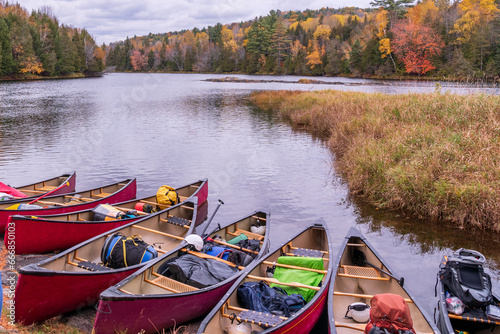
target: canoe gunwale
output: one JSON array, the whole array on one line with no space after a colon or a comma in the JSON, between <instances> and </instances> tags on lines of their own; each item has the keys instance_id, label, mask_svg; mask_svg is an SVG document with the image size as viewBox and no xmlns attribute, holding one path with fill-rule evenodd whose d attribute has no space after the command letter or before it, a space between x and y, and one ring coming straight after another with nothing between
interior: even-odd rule
<instances>
[{"instance_id":1,"label":"canoe gunwale","mask_svg":"<svg viewBox=\"0 0 500 334\"><path fill-rule=\"evenodd\" d=\"M125 190L137 181L134 177L133 179L128 179L121 181L82 191L66 193L66 194L50 196L45 197L43 200L49 200L56 197L73 196L82 193L92 191L111 186L125 183L122 187L116 191L105 197L99 198L95 198L93 202L89 201L81 203L69 205L63 205L55 207L40 208L34 209L32 211L40 212L49 212L52 210L56 210L66 208L77 208L80 206L84 206L94 202L100 201L104 202L108 199L116 195ZM0 209L0 212L17 212L14 210ZM23 202L29 201L29 199L24 199L20 201ZM71 212L84 211L76 209ZM23 211L30 211L30 210L20 210ZM39 213L36 215L44 215Z\"/></svg>"},{"instance_id":2,"label":"canoe gunwale","mask_svg":"<svg viewBox=\"0 0 500 334\"><path fill-rule=\"evenodd\" d=\"M136 294L132 295L122 292L119 289L138 276L143 274L153 266L160 262L165 258L179 251L186 246L182 245L147 264L149 265L140 269L120 282L101 293L100 301L119 301L123 300L130 301L136 300L159 299L190 296L212 291L237 280L239 276L243 275L248 268L257 261L259 261L269 250L269 246L270 242L269 237L270 226L266 226L266 231L264 235L264 243L257 257L246 267L237 273L223 281L216 284L193 291L161 294L141 295ZM250 214L234 221L221 226L219 225L208 233L204 233L204 239L209 236L246 218L253 216L258 213L262 213L266 214L266 218L269 222L270 213L263 210L257 210Z\"/></svg>"},{"instance_id":3,"label":"canoe gunwale","mask_svg":"<svg viewBox=\"0 0 500 334\"><path fill-rule=\"evenodd\" d=\"M258 262L246 268L239 279L238 279L214 308L204 319L201 324L198 333L201 333L201 328L206 329L207 326L214 317L217 317L220 310L226 303L231 295L236 292L237 288L240 286L247 275L269 257L277 252L281 252L282 248L308 230L314 228L323 229L327 239L328 251L328 257L329 263L327 273L323 279L323 283L320 289L308 303L298 311L276 326L265 329L258 332L263 334L278 331L284 327L303 317L308 312L309 312L322 302L327 295L331 284L331 279L333 272L333 244L326 224L321 224L313 223L305 228L285 242L274 249L268 252L266 256L260 258ZM296 324L298 324L304 319L302 319Z\"/></svg>"},{"instance_id":4,"label":"canoe gunwale","mask_svg":"<svg viewBox=\"0 0 500 334\"><path fill-rule=\"evenodd\" d=\"M82 271L59 271L42 268L43 265L72 253L80 248L101 238L102 238L103 234L111 234L121 230L133 224L137 224L145 220L154 218L157 216L165 213L187 203L193 203L195 209L193 213L193 222L190 226L186 236L192 233L195 227L194 221L196 220L197 208L197 198L193 197L181 203L175 205L164 210L147 216L111 230L87 240L53 256L36 263L19 268L19 274L38 276L78 276L83 275L85 276L90 275L94 276L101 275L107 275L126 271L144 266L147 262L137 264L132 266L116 269L109 271L90 271L86 272ZM157 257L161 258L162 256Z\"/></svg>"},{"instance_id":5,"label":"canoe gunwale","mask_svg":"<svg viewBox=\"0 0 500 334\"><path fill-rule=\"evenodd\" d=\"M47 182L58 178L65 177L66 177L67 180L63 182L65 182L72 177L74 177L76 173L76 171L72 171L71 173L65 173L55 177L43 180L29 184L17 187L15 187L16 189L19 188L29 187L36 184L41 183Z\"/></svg>"},{"instance_id":6,"label":"canoe gunwale","mask_svg":"<svg viewBox=\"0 0 500 334\"><path fill-rule=\"evenodd\" d=\"M21 186L15 187L14 188L22 192L21 188L24 188L34 186L37 184L51 181L59 178L66 177L65 181L61 182L59 186L67 182L74 185L76 182L76 170L71 173L67 173L48 179ZM28 200L32 200L37 198L47 193L48 191L44 192L40 192L40 193L22 198L17 198L15 199L2 201L3 204L15 204L20 202L24 202ZM66 194L73 193L74 191L66 193ZM54 196L62 196L60 194ZM51 196L47 196L47 198L49 197Z\"/></svg>"}]
</instances>

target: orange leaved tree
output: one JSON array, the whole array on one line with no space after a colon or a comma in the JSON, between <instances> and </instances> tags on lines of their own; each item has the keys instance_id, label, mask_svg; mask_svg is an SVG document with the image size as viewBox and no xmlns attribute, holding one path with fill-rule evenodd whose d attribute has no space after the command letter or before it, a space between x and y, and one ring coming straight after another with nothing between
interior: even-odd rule
<instances>
[{"instance_id":1,"label":"orange leaved tree","mask_svg":"<svg viewBox=\"0 0 500 334\"><path fill-rule=\"evenodd\" d=\"M393 25L392 30L394 37L392 43L393 51L397 58L403 62L407 73L414 73L420 75L424 74L436 68L432 64L432 58L437 55L441 54L444 44L439 35L434 29L405 20L402 20Z\"/></svg>"}]
</instances>

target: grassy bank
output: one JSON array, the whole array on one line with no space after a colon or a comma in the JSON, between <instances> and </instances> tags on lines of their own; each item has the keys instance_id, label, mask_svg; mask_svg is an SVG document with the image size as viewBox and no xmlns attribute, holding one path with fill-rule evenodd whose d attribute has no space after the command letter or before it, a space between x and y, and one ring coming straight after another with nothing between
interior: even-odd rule
<instances>
[{"instance_id":1,"label":"grassy bank","mask_svg":"<svg viewBox=\"0 0 500 334\"><path fill-rule=\"evenodd\" d=\"M250 99L260 107L277 109L283 117L294 125L325 137L336 156L336 168L346 181L352 193L364 197L379 208L401 209L421 217L441 221L449 221L461 228L468 226L500 231L500 97L483 95L419 94L392 95L334 91L330 90L313 92L289 91L268 91L254 93Z\"/></svg>"}]
</instances>

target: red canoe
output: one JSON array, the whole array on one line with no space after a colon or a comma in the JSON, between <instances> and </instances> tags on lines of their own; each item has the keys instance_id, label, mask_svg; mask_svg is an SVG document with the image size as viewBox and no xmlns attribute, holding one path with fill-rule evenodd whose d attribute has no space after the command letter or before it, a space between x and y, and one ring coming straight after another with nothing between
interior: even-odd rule
<instances>
[{"instance_id":1,"label":"red canoe","mask_svg":"<svg viewBox=\"0 0 500 334\"><path fill-rule=\"evenodd\" d=\"M14 299L16 307L15 317L17 322L27 325L45 320L57 315L69 312L96 303L101 292L122 280L146 264L147 262L119 269L113 269L103 266L101 260L101 250L108 235L119 232L127 236L140 234L145 242L152 244L159 250L169 251L179 246L184 238L194 230L194 226L199 218L202 222L206 217L198 217L199 214L196 197L175 206L95 237L57 255L40 262L20 268Z\"/></svg>"},{"instance_id":2,"label":"red canoe","mask_svg":"<svg viewBox=\"0 0 500 334\"><path fill-rule=\"evenodd\" d=\"M152 262L118 284L108 289L101 294L94 326L94 333L158 333L177 324L181 324L206 314L215 306L241 274L244 268L240 267L233 275L218 283L200 288L185 284L157 273L160 266L177 256L180 248ZM243 232L250 239L261 240L260 251L243 250L255 257L254 263L269 250L269 214L262 211L257 211L245 217L222 227L217 228L208 235L213 239L217 235L228 241ZM251 226L258 224L266 227L262 234L255 234L251 233ZM190 254L201 257L211 257L207 254L191 251ZM217 258L221 263L226 261ZM219 243L223 246L228 243Z\"/></svg>"},{"instance_id":3,"label":"red canoe","mask_svg":"<svg viewBox=\"0 0 500 334\"><path fill-rule=\"evenodd\" d=\"M133 199L136 195L136 179L128 180L89 190L64 195L50 196L44 198L32 204L40 206L40 208L30 209L16 209L20 205L27 204L33 200L25 199L18 201L14 204L4 203L0 202L0 233L5 231L10 215L52 215L80 211L93 208L99 204L112 204ZM9 227L11 233L15 233L12 223Z\"/></svg>"},{"instance_id":4,"label":"red canoe","mask_svg":"<svg viewBox=\"0 0 500 334\"><path fill-rule=\"evenodd\" d=\"M4 242L7 247L9 240L15 240L15 254L23 254L42 253L67 249L86 240L105 232L137 220L144 217L120 219L109 221L93 221L94 212L90 209L73 213L39 217L35 216L23 216L17 215L11 216L11 222L8 226L13 226L12 233L7 229ZM208 195L208 180L204 179L176 189L181 202L197 196L199 205L203 204L206 200ZM137 203L156 203L156 196L145 197L145 198L132 200L120 203L114 204L115 207L119 207L125 211L134 209Z\"/></svg>"},{"instance_id":5,"label":"red canoe","mask_svg":"<svg viewBox=\"0 0 500 334\"><path fill-rule=\"evenodd\" d=\"M248 333L254 331L261 333L283 333L306 334L310 333L320 317L326 304L330 281L333 272L332 257L333 250L328 231L324 225L314 224L309 227L270 254L262 258L255 264L246 270L244 275L234 284L228 292L202 322L198 330L198 334L218 334L235 332ZM276 283L285 288L289 287L298 288L306 291L316 291L309 295L310 300L298 311L288 317L278 316L263 312L256 312L244 308L237 297L238 286L246 282L261 282ZM309 258L319 258L314 261L324 264L325 270L312 268L297 264L291 266L289 261L296 262L297 258L304 256ZM299 277L302 272L313 272L324 276L320 276L315 279L320 280L321 284L312 286L303 283ZM292 270L293 274L289 273L288 279L277 280L276 270L272 279L266 275L268 268L281 267L280 271ZM280 258L286 258L288 264L283 264ZM166 317L170 312L165 312Z\"/></svg>"},{"instance_id":6,"label":"red canoe","mask_svg":"<svg viewBox=\"0 0 500 334\"><path fill-rule=\"evenodd\" d=\"M75 191L76 179L76 173L74 172L70 174L64 174L53 178L27 185L13 188L27 196L25 197L6 201L2 201L3 204L8 203L12 204L29 199L32 200L41 196L45 194L50 191L54 192L50 195L57 195L69 193ZM66 186L60 187L60 186L67 184ZM59 187L60 189L54 190Z\"/></svg>"}]
</instances>

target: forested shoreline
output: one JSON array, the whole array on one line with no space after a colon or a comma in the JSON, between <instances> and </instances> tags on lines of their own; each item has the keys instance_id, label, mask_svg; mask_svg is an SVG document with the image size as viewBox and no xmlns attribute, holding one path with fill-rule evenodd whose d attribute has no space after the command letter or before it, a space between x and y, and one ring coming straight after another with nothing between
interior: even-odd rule
<instances>
[{"instance_id":1,"label":"forested shoreline","mask_svg":"<svg viewBox=\"0 0 500 334\"><path fill-rule=\"evenodd\" d=\"M203 28L137 36L98 47L88 30L60 24L50 8L45 5L30 14L21 5L0 1L0 79L68 77L94 75L103 71L105 66L113 66L118 71L274 74L326 76L344 76L390 78L431 78L443 80L485 81L500 81L500 5L494 0L424 0L413 5L411 0L374 0L371 4L373 8L364 9L352 7L297 11L271 11L268 15L245 21L226 24L219 23Z\"/></svg>"},{"instance_id":2,"label":"forested shoreline","mask_svg":"<svg viewBox=\"0 0 500 334\"><path fill-rule=\"evenodd\" d=\"M30 14L20 5L0 1L0 79L6 80L30 78L77 77L94 75L104 69L104 53L103 48L98 47L93 38L87 30L60 24L50 8L45 6Z\"/></svg>"},{"instance_id":3,"label":"forested shoreline","mask_svg":"<svg viewBox=\"0 0 500 334\"><path fill-rule=\"evenodd\" d=\"M374 0L372 10L349 7L337 9L329 8L299 11L272 11L267 15L243 22L227 24L218 23L207 28L138 36L110 44L106 49L106 65L116 66L117 71L165 71L229 73L233 72L255 74L336 75L391 78L404 76L421 78L428 77L461 80L498 80L500 71L500 18L498 4L493 0L465 0L453 2L446 0L425 0L412 6L410 1Z\"/></svg>"}]
</instances>

